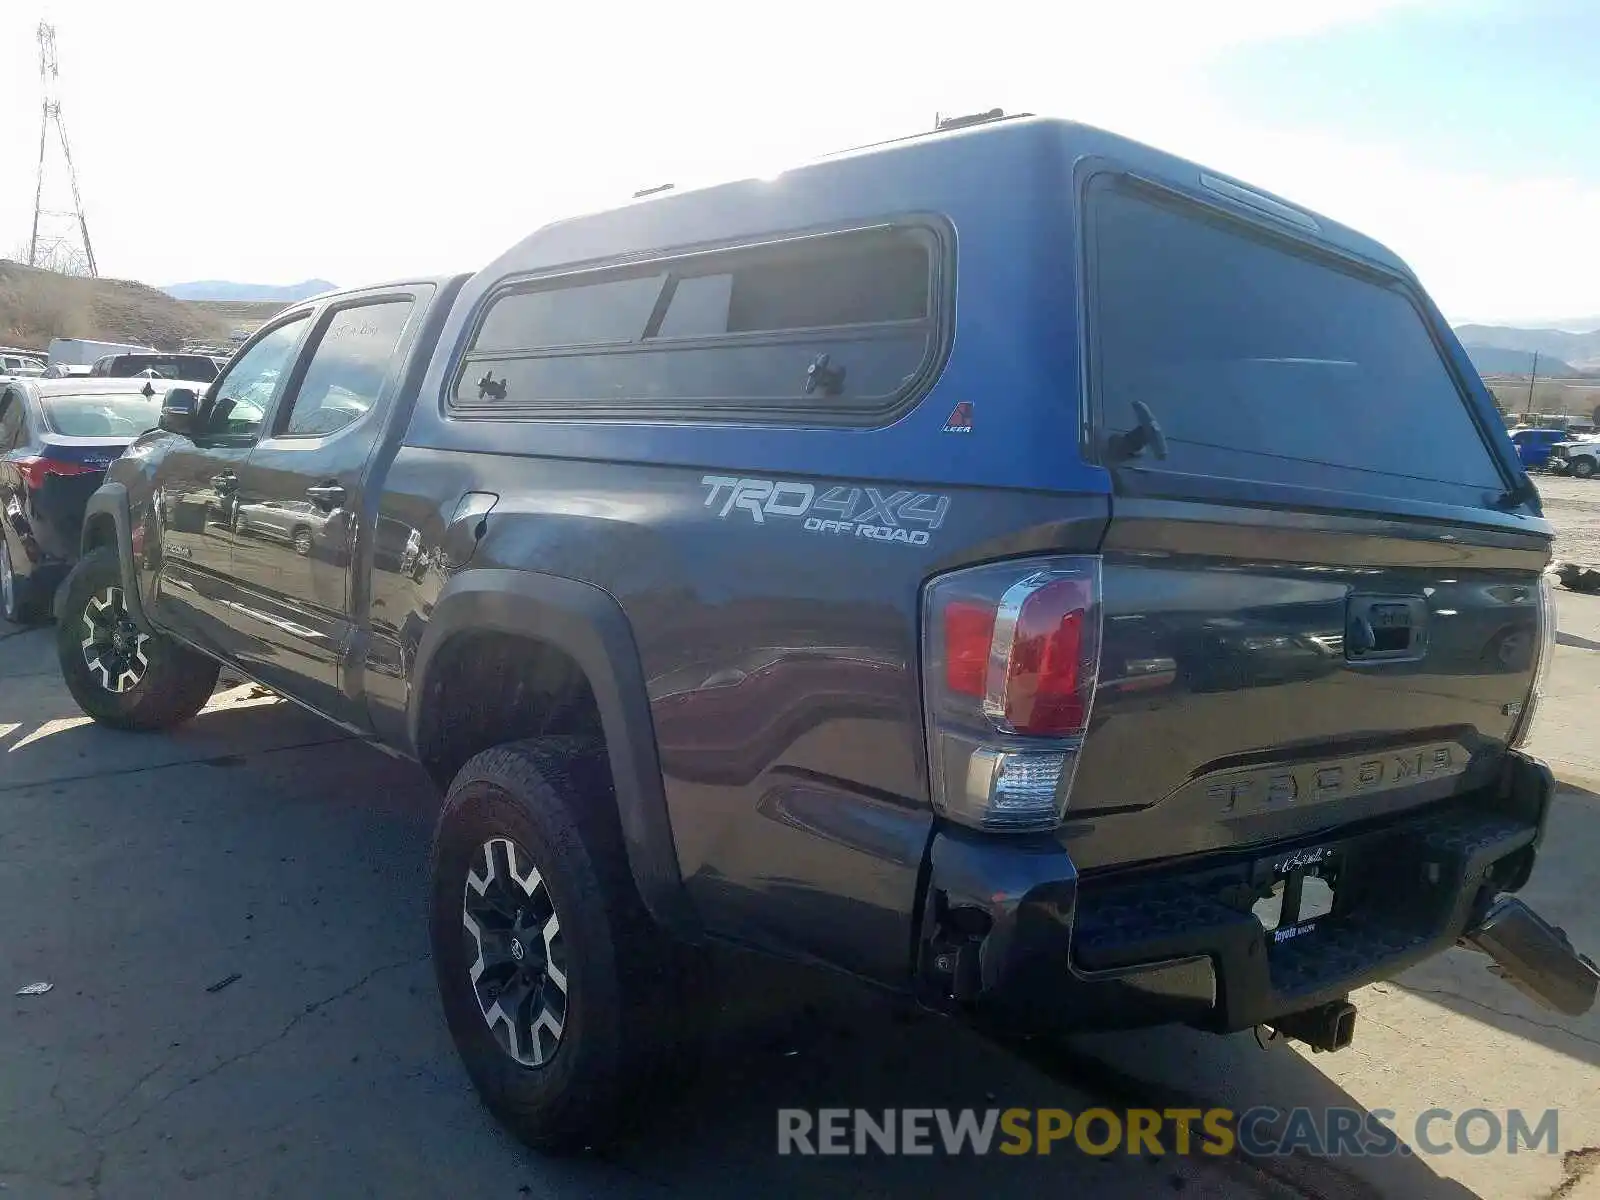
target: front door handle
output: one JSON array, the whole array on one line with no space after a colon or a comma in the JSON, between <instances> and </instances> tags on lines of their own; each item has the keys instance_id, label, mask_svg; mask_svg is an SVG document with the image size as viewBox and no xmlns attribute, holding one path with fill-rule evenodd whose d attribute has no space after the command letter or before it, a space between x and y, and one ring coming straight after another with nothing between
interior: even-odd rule
<instances>
[{"instance_id":1,"label":"front door handle","mask_svg":"<svg viewBox=\"0 0 1600 1200\"><path fill-rule=\"evenodd\" d=\"M306 494L315 500L332 508L342 506L346 499L347 495L345 488L337 484L315 485L306 489Z\"/></svg>"}]
</instances>

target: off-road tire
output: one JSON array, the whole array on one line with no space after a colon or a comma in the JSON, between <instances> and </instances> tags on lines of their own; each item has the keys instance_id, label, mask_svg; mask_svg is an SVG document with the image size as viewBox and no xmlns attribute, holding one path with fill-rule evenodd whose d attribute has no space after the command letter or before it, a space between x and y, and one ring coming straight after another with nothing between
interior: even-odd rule
<instances>
[{"instance_id":1,"label":"off-road tire","mask_svg":"<svg viewBox=\"0 0 1600 1200\"><path fill-rule=\"evenodd\" d=\"M220 668L216 662L161 634L147 634L143 647L147 662L138 681L121 692L110 691L86 660L83 647L85 613L93 599L103 597L110 588L120 597L122 582L116 549L103 546L86 554L68 576L57 634L58 657L66 686L82 711L99 723L128 731L151 731L169 728L191 719L204 706L215 688Z\"/></svg>"},{"instance_id":2,"label":"off-road tire","mask_svg":"<svg viewBox=\"0 0 1600 1200\"><path fill-rule=\"evenodd\" d=\"M535 1149L560 1154L602 1144L625 1125L632 1101L682 1072L696 1048L688 1018L696 957L653 924L639 897L630 872L603 746L587 738L557 737L510 743L479 753L463 766L452 783L436 827L431 862L430 934L436 977L447 1024L468 1073L488 1109L514 1134ZM492 1031L471 974L481 944L463 928L467 873L480 869L485 846L497 838L511 841L538 872L560 924L566 989L561 1039L541 1066L526 1065L513 1056Z\"/></svg>"},{"instance_id":3,"label":"off-road tire","mask_svg":"<svg viewBox=\"0 0 1600 1200\"><path fill-rule=\"evenodd\" d=\"M1571 476L1581 479L1588 479L1596 473L1596 460L1586 457L1582 457L1570 460L1569 471Z\"/></svg>"}]
</instances>

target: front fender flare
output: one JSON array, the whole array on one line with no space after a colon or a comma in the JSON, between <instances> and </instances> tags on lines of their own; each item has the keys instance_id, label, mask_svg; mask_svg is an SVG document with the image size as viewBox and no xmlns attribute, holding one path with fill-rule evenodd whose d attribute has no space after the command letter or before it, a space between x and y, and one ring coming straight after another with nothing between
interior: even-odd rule
<instances>
[{"instance_id":1,"label":"front fender flare","mask_svg":"<svg viewBox=\"0 0 1600 1200\"><path fill-rule=\"evenodd\" d=\"M617 601L601 588L571 579L529 571L481 569L460 572L448 582L434 606L415 657L407 713L407 731L413 755L420 758L422 723L429 673L436 655L458 633L496 632L537 639L567 652L586 674L599 711L631 873L647 910L655 921L681 939L699 940L700 927L684 888L673 839L650 707L640 658L630 623Z\"/></svg>"},{"instance_id":2,"label":"front fender flare","mask_svg":"<svg viewBox=\"0 0 1600 1200\"><path fill-rule=\"evenodd\" d=\"M114 545L118 558L125 604L130 616L145 633L157 632L145 615L132 545L130 507L126 485L114 482L108 482L101 485L91 496L86 506L79 551L86 554L91 548L87 533L98 517L110 517L114 530Z\"/></svg>"}]
</instances>

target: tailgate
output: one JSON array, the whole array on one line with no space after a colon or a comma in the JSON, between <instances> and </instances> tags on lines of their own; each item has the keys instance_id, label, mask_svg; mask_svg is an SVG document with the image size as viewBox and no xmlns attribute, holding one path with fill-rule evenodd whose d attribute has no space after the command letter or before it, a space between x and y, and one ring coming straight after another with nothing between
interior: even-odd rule
<instances>
[{"instance_id":1,"label":"tailgate","mask_svg":"<svg viewBox=\"0 0 1600 1200\"><path fill-rule=\"evenodd\" d=\"M1548 528L1518 491L1527 479L1481 394L1453 363L1448 333L1410 281L1142 183L1108 179L1089 187L1086 226L1094 267L1090 309L1092 411L1115 493L1103 560L1104 631L1099 686L1062 833L1084 869L1278 840L1392 813L1479 786L1495 776L1528 701L1541 643L1540 576L1551 553ZM1137 435L1141 409L1154 417L1165 438Z\"/></svg>"},{"instance_id":2,"label":"tailgate","mask_svg":"<svg viewBox=\"0 0 1600 1200\"><path fill-rule=\"evenodd\" d=\"M1074 860L1084 868L1268 841L1381 815L1482 785L1493 777L1529 693L1539 641L1539 574L1549 554L1545 539L1511 532L1342 517L1298 522L1285 513L1129 500L1121 504L1105 545L1102 670L1090 735L1080 760L1067 818L1095 815L1091 837L1072 827Z\"/></svg>"}]
</instances>

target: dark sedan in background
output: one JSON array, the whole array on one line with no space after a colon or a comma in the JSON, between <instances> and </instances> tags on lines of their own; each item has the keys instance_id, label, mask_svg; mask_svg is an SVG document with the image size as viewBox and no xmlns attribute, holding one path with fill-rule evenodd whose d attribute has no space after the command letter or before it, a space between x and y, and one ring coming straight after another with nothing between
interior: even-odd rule
<instances>
[{"instance_id":1,"label":"dark sedan in background","mask_svg":"<svg viewBox=\"0 0 1600 1200\"><path fill-rule=\"evenodd\" d=\"M156 426L169 383L162 379L17 379L0 385L0 616L21 624L47 616L54 589L77 557L83 516L88 497L99 487L107 467L142 433Z\"/></svg>"},{"instance_id":2,"label":"dark sedan in background","mask_svg":"<svg viewBox=\"0 0 1600 1200\"><path fill-rule=\"evenodd\" d=\"M95 362L89 372L92 377L123 378L153 378L189 381L208 385L219 374L219 365L214 357L198 353L129 352L103 356Z\"/></svg>"}]
</instances>

